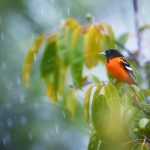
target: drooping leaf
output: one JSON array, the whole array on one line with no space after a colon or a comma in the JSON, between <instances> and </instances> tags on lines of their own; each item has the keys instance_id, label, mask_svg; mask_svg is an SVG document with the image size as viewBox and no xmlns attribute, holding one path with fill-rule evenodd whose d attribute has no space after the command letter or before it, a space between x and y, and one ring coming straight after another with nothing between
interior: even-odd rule
<instances>
[{"instance_id":1,"label":"drooping leaf","mask_svg":"<svg viewBox=\"0 0 150 150\"><path fill-rule=\"evenodd\" d=\"M102 23L104 24L100 24L99 23L98 28L100 31L102 35L101 46L101 51L103 51L109 48L114 48L115 46L115 40L113 31L110 25L106 24Z\"/></svg>"},{"instance_id":2,"label":"drooping leaf","mask_svg":"<svg viewBox=\"0 0 150 150\"><path fill-rule=\"evenodd\" d=\"M90 136L90 138L88 146L88 150L100 150L101 141L100 140L98 137L96 132L94 131L93 131Z\"/></svg>"},{"instance_id":3,"label":"drooping leaf","mask_svg":"<svg viewBox=\"0 0 150 150\"><path fill-rule=\"evenodd\" d=\"M119 113L121 106L121 100L118 93L116 89L113 85L109 84L106 84L104 87L104 96L109 107L111 111L116 113L117 111Z\"/></svg>"},{"instance_id":4,"label":"drooping leaf","mask_svg":"<svg viewBox=\"0 0 150 150\"><path fill-rule=\"evenodd\" d=\"M135 99L137 103L145 104L146 103L144 94L143 93L141 89L135 85L130 85L130 89L131 87L132 92L134 95Z\"/></svg>"},{"instance_id":5,"label":"drooping leaf","mask_svg":"<svg viewBox=\"0 0 150 150\"><path fill-rule=\"evenodd\" d=\"M56 37L54 38L50 38L45 49L42 59L41 64L41 73L42 77L45 77L51 73L54 72L56 66L56 62L57 64L59 60L58 61L57 54L57 41Z\"/></svg>"},{"instance_id":6,"label":"drooping leaf","mask_svg":"<svg viewBox=\"0 0 150 150\"><path fill-rule=\"evenodd\" d=\"M25 59L22 70L22 75L23 81L26 86L29 84L29 78L33 63L36 56L38 52L43 41L45 40L45 36L39 36L35 41L33 45L29 50L25 58Z\"/></svg>"},{"instance_id":7,"label":"drooping leaf","mask_svg":"<svg viewBox=\"0 0 150 150\"><path fill-rule=\"evenodd\" d=\"M108 125L108 123L110 119L110 111L107 105L106 100L104 96L105 95L100 95L93 97L94 98L92 104L92 121L95 129L98 133L100 137L104 136L106 133Z\"/></svg>"},{"instance_id":8,"label":"drooping leaf","mask_svg":"<svg viewBox=\"0 0 150 150\"><path fill-rule=\"evenodd\" d=\"M98 54L100 51L100 46L101 34L94 25L91 25L88 29L85 35L85 41L84 54L84 58L85 64L89 69L97 65L99 59L99 55Z\"/></svg>"},{"instance_id":9,"label":"drooping leaf","mask_svg":"<svg viewBox=\"0 0 150 150\"><path fill-rule=\"evenodd\" d=\"M93 97L98 97L96 96L100 95L100 92L103 86L102 84L98 84L94 93ZM101 94L102 94L102 93L101 92Z\"/></svg>"},{"instance_id":10,"label":"drooping leaf","mask_svg":"<svg viewBox=\"0 0 150 150\"><path fill-rule=\"evenodd\" d=\"M84 97L84 107L83 105L84 113L84 117L86 122L89 122L89 109L90 101L90 97L92 90L93 86L90 86L87 90Z\"/></svg>"},{"instance_id":11,"label":"drooping leaf","mask_svg":"<svg viewBox=\"0 0 150 150\"><path fill-rule=\"evenodd\" d=\"M73 116L75 115L77 104L77 100L76 95L74 89L72 89L70 88L67 92L64 97L64 105L68 112Z\"/></svg>"},{"instance_id":12,"label":"drooping leaf","mask_svg":"<svg viewBox=\"0 0 150 150\"><path fill-rule=\"evenodd\" d=\"M73 85L74 84L76 88L80 88L83 84L81 83L83 83L82 81L82 77L83 61L83 47L84 41L83 37L80 33L80 28L78 29L77 30L74 34L77 35L73 37L77 37L72 39L77 40L72 43L71 64L71 72L73 81Z\"/></svg>"},{"instance_id":13,"label":"drooping leaf","mask_svg":"<svg viewBox=\"0 0 150 150\"><path fill-rule=\"evenodd\" d=\"M47 93L51 99L56 100L57 98L57 94L59 83L59 60L57 52L57 37L52 37L54 38L50 38L45 49L42 60L41 65L41 75L45 82L48 88Z\"/></svg>"},{"instance_id":14,"label":"drooping leaf","mask_svg":"<svg viewBox=\"0 0 150 150\"><path fill-rule=\"evenodd\" d=\"M58 48L60 49L58 54L60 58L64 64L65 66L66 64L66 66L70 64L71 54L71 48L72 40L74 40L74 39L73 35L77 28L78 29L80 27L77 21L71 18L69 18L65 20L62 25L58 33Z\"/></svg>"}]
</instances>

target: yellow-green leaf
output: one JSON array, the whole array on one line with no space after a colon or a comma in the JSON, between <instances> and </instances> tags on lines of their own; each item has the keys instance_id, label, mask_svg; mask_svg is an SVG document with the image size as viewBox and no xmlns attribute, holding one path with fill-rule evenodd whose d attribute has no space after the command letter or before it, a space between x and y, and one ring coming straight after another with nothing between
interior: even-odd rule
<instances>
[{"instance_id":1,"label":"yellow-green leaf","mask_svg":"<svg viewBox=\"0 0 150 150\"><path fill-rule=\"evenodd\" d=\"M64 105L68 112L73 116L75 114L77 105L77 100L76 95L74 89L72 89L70 88L67 92L65 96L64 97Z\"/></svg>"},{"instance_id":2,"label":"yellow-green leaf","mask_svg":"<svg viewBox=\"0 0 150 150\"><path fill-rule=\"evenodd\" d=\"M88 150L100 150L101 142L101 141L98 137L96 131L93 131L90 136L90 138L88 146Z\"/></svg>"},{"instance_id":3,"label":"yellow-green leaf","mask_svg":"<svg viewBox=\"0 0 150 150\"><path fill-rule=\"evenodd\" d=\"M83 105L84 113L84 117L87 123L88 121L89 123L89 109L90 101L90 97L93 86L90 86L87 90L84 97L84 107Z\"/></svg>"},{"instance_id":4,"label":"yellow-green leaf","mask_svg":"<svg viewBox=\"0 0 150 150\"><path fill-rule=\"evenodd\" d=\"M34 59L39 50L42 43L45 39L45 36L39 36L35 41L33 45L29 50L25 58L24 65L23 63L22 75L23 81L26 86L29 84L29 78L32 67L32 65L34 61Z\"/></svg>"},{"instance_id":5,"label":"yellow-green leaf","mask_svg":"<svg viewBox=\"0 0 150 150\"><path fill-rule=\"evenodd\" d=\"M101 34L97 29L95 25L91 25L87 30L86 34L85 35L85 41L84 54L84 58L85 64L89 69L97 65L98 63L99 57L98 53L100 52L100 46L101 46L100 44Z\"/></svg>"}]
</instances>

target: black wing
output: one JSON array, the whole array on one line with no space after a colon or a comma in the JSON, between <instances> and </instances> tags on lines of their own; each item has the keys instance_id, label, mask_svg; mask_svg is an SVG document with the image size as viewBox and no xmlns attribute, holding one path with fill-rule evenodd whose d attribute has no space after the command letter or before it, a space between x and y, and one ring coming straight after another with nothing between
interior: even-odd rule
<instances>
[{"instance_id":1,"label":"black wing","mask_svg":"<svg viewBox=\"0 0 150 150\"><path fill-rule=\"evenodd\" d=\"M125 70L129 73L129 75L136 84L135 76L133 70L128 62L125 58L121 57L121 64Z\"/></svg>"}]
</instances>

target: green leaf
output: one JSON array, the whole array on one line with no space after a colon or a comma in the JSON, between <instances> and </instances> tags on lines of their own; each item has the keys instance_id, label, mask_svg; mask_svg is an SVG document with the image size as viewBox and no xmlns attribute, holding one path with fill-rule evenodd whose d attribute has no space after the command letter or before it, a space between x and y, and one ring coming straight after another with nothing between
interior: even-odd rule
<instances>
[{"instance_id":1,"label":"green leaf","mask_svg":"<svg viewBox=\"0 0 150 150\"><path fill-rule=\"evenodd\" d=\"M141 89L141 90L143 93L144 94L148 96L150 96L150 90L148 89Z\"/></svg>"},{"instance_id":2,"label":"green leaf","mask_svg":"<svg viewBox=\"0 0 150 150\"><path fill-rule=\"evenodd\" d=\"M98 96L99 94L100 96L100 92L103 86L104 85L98 84L96 90L95 90L93 98Z\"/></svg>"},{"instance_id":3,"label":"green leaf","mask_svg":"<svg viewBox=\"0 0 150 150\"><path fill-rule=\"evenodd\" d=\"M84 60L86 67L90 69L98 64L99 58L98 52L99 54L100 52L101 43L101 39L102 37L101 32L97 31L100 29L96 29L98 28L94 25L90 25L87 30L85 34L85 38L84 53Z\"/></svg>"},{"instance_id":4,"label":"green leaf","mask_svg":"<svg viewBox=\"0 0 150 150\"><path fill-rule=\"evenodd\" d=\"M83 36L79 35L79 37L76 43L72 48L72 52L71 63L71 71L73 82L76 88L80 88L82 85L82 77L83 61L83 45L84 39L83 41Z\"/></svg>"},{"instance_id":5,"label":"green leaf","mask_svg":"<svg viewBox=\"0 0 150 150\"><path fill-rule=\"evenodd\" d=\"M90 101L90 97L92 90L93 86L90 86L87 90L84 97L84 104L83 108L84 112L84 117L87 123L88 121L89 123L89 109Z\"/></svg>"},{"instance_id":6,"label":"green leaf","mask_svg":"<svg viewBox=\"0 0 150 150\"><path fill-rule=\"evenodd\" d=\"M141 142L134 144L132 148L132 150L149 150L149 149L146 143L139 143ZM144 140L144 139L143 138L143 140Z\"/></svg>"},{"instance_id":7,"label":"green leaf","mask_svg":"<svg viewBox=\"0 0 150 150\"><path fill-rule=\"evenodd\" d=\"M102 34L101 43L101 51L103 51L111 47L111 48L114 47L115 47L115 39L113 31L110 25L102 23L103 24L99 24L99 28L98 26L99 29Z\"/></svg>"},{"instance_id":8,"label":"green leaf","mask_svg":"<svg viewBox=\"0 0 150 150\"><path fill-rule=\"evenodd\" d=\"M77 31L75 30L80 28L80 27L77 21L71 18L67 18L69 19L66 19L62 27L59 32L58 37L58 48L60 49L58 54L64 65L67 66L70 64L71 58L71 53L72 45L71 45L73 40L75 40L73 36L75 34L73 33Z\"/></svg>"},{"instance_id":9,"label":"green leaf","mask_svg":"<svg viewBox=\"0 0 150 150\"><path fill-rule=\"evenodd\" d=\"M149 79L150 73L150 61L148 61L147 63L146 61L144 68L146 76L146 79L145 80L147 81L149 89L150 87L150 77Z\"/></svg>"},{"instance_id":10,"label":"green leaf","mask_svg":"<svg viewBox=\"0 0 150 150\"><path fill-rule=\"evenodd\" d=\"M104 87L104 96L108 105L108 106L112 112L117 113L121 112L120 111L121 105L121 100L118 93L116 88L112 85L110 84L106 84Z\"/></svg>"},{"instance_id":11,"label":"green leaf","mask_svg":"<svg viewBox=\"0 0 150 150\"><path fill-rule=\"evenodd\" d=\"M49 39L49 40L46 47L42 58L41 65L41 73L42 77L45 77L51 73L54 72L54 71L56 67L56 63L57 63L59 62L57 56L57 46L56 39L52 38L54 39Z\"/></svg>"},{"instance_id":12,"label":"green leaf","mask_svg":"<svg viewBox=\"0 0 150 150\"><path fill-rule=\"evenodd\" d=\"M65 66L69 65L70 61L70 52L71 46L72 30L68 27L62 27L64 28L60 29L58 36L58 45L59 51L58 53L59 57L62 61Z\"/></svg>"},{"instance_id":13,"label":"green leaf","mask_svg":"<svg viewBox=\"0 0 150 150\"><path fill-rule=\"evenodd\" d=\"M148 124L149 124L150 120L146 118L142 118L139 122L139 126L141 129L145 129Z\"/></svg>"},{"instance_id":14,"label":"green leaf","mask_svg":"<svg viewBox=\"0 0 150 150\"><path fill-rule=\"evenodd\" d=\"M99 135L101 137L106 134L107 129L109 120L110 120L110 111L105 98L104 95L97 95L99 96L95 96L93 97L92 108L92 121L95 129Z\"/></svg>"},{"instance_id":15,"label":"green leaf","mask_svg":"<svg viewBox=\"0 0 150 150\"><path fill-rule=\"evenodd\" d=\"M22 75L23 81L26 86L29 84L29 78L32 67L34 60L35 57L39 50L42 43L45 39L45 36L39 36L35 41L33 45L29 50L25 58L25 59L22 70Z\"/></svg>"},{"instance_id":16,"label":"green leaf","mask_svg":"<svg viewBox=\"0 0 150 150\"><path fill-rule=\"evenodd\" d=\"M137 103L145 104L146 103L144 94L143 94L142 90L135 85L130 85L130 87L133 92L135 99Z\"/></svg>"},{"instance_id":17,"label":"green leaf","mask_svg":"<svg viewBox=\"0 0 150 150\"><path fill-rule=\"evenodd\" d=\"M48 88L47 93L47 95L53 99L53 100L57 100L57 94L59 83L59 59L57 53L57 38L55 37L51 37L53 38L50 38L45 49L42 59L41 66L41 75L43 79L44 79L46 84Z\"/></svg>"},{"instance_id":18,"label":"green leaf","mask_svg":"<svg viewBox=\"0 0 150 150\"><path fill-rule=\"evenodd\" d=\"M119 36L118 41L122 43L120 44L124 44L122 45L126 44L127 41L129 36L129 33L123 33L123 34Z\"/></svg>"},{"instance_id":19,"label":"green leaf","mask_svg":"<svg viewBox=\"0 0 150 150\"><path fill-rule=\"evenodd\" d=\"M88 146L88 150L100 150L101 141L100 140L97 135L95 131L93 131L90 136L90 138Z\"/></svg>"},{"instance_id":20,"label":"green leaf","mask_svg":"<svg viewBox=\"0 0 150 150\"><path fill-rule=\"evenodd\" d=\"M72 116L74 116L76 111L77 105L77 100L76 95L74 89L69 89L68 91L67 89L66 95L64 97L64 105L65 107Z\"/></svg>"}]
</instances>

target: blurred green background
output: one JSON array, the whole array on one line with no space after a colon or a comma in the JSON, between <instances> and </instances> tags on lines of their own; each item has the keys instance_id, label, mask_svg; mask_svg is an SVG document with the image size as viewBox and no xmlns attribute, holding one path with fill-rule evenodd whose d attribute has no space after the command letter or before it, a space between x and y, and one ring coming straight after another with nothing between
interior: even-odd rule
<instances>
[{"instance_id":1,"label":"blurred green background","mask_svg":"<svg viewBox=\"0 0 150 150\"><path fill-rule=\"evenodd\" d=\"M68 17L72 17L83 23L87 23L86 16L87 12L92 14L92 21L106 22L112 26L116 37L117 37L123 33L128 32L135 34L133 14L132 0L119 1L121 0L74 0L76 1L70 0L0 0L0 149L5 150L9 149L14 150L74 150L83 150L87 149L89 135L89 131L88 127L84 121L81 107L83 95L81 93L81 102L77 114L74 118L70 118L64 109L50 103L49 99L44 94L45 89L44 88L43 83L40 79L40 74L39 69L41 55L38 55L32 71L31 83L29 88L24 87L21 80L21 69L25 55L37 36L41 34L46 34L57 30L61 21ZM148 13L150 5L150 1L146 0L139 0L140 13L140 24L148 24L150 20ZM149 49L149 42L145 42L143 46L145 51L142 52L146 54L144 61L150 58L150 53L146 53ZM132 49L136 48L135 40L133 37L132 41L127 43L127 47ZM150 39L146 33L145 38Z\"/></svg>"}]
</instances>

